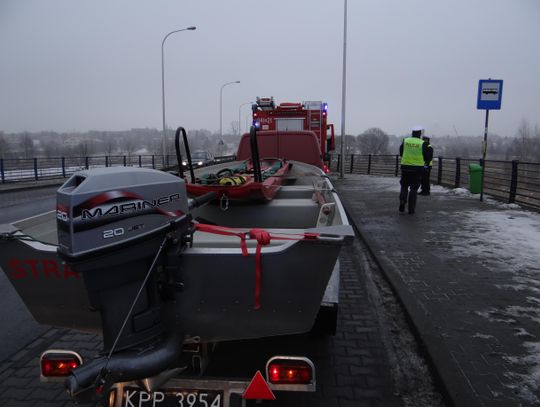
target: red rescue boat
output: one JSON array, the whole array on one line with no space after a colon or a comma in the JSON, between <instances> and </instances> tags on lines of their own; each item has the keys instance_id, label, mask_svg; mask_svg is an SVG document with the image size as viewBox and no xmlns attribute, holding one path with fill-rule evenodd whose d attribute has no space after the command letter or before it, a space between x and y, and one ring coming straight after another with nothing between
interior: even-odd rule
<instances>
[{"instance_id":1,"label":"red rescue boat","mask_svg":"<svg viewBox=\"0 0 540 407\"><path fill-rule=\"evenodd\" d=\"M222 199L243 200L241 199L256 200L264 200L268 201L272 200L282 184L283 180L287 175L292 164L283 159L273 158L264 158L260 160L261 174L261 181L258 182L252 160L247 160L233 167L222 168L217 173L209 172L205 172L199 177L195 178L195 182L186 183L186 188L189 196L200 196L210 192L215 192L218 198Z\"/></svg>"}]
</instances>

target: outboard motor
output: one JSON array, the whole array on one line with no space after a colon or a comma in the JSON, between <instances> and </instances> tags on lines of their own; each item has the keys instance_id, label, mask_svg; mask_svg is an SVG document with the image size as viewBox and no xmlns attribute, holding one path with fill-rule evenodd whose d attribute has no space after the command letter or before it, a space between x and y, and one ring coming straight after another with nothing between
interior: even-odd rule
<instances>
[{"instance_id":1,"label":"outboard motor","mask_svg":"<svg viewBox=\"0 0 540 407\"><path fill-rule=\"evenodd\" d=\"M150 268L155 265L157 253L161 251L171 233L181 247L184 236L189 233L188 201L184 180L170 174L150 169L117 167L86 170L74 174L57 192L58 253L77 272L82 274L91 306L101 313L104 350L111 358L98 358L74 370L65 384L73 397L87 388L95 387L96 377L107 370L108 381L133 380L155 375L177 361L182 343L182 336L175 328L171 297L164 288L170 282L166 274L167 267L157 266L149 273Z\"/></svg>"}]
</instances>

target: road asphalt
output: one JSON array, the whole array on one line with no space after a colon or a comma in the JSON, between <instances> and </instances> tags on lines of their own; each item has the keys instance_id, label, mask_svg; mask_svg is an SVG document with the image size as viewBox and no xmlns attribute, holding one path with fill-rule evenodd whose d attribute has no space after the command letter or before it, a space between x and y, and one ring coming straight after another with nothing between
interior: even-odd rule
<instances>
[{"instance_id":1,"label":"road asphalt","mask_svg":"<svg viewBox=\"0 0 540 407\"><path fill-rule=\"evenodd\" d=\"M533 219L535 229L540 215L511 206L483 202L465 191L459 194L438 186L432 187L431 196L419 196L415 215L399 212L399 178L348 175L343 179L333 180L352 221L402 303L449 403L456 406L538 406L540 402L540 251L527 235L526 223L520 224L520 220ZM495 230L500 235L508 232L508 241L524 242L511 251L495 240ZM496 215L505 220L508 226L501 228L491 221Z\"/></svg>"},{"instance_id":2,"label":"road asphalt","mask_svg":"<svg viewBox=\"0 0 540 407\"><path fill-rule=\"evenodd\" d=\"M51 179L36 181L28 181L12 182L0 183L0 193L10 193L20 191L24 191L28 190L46 188L54 186L58 187L64 183L67 180L63 178L55 178Z\"/></svg>"}]
</instances>

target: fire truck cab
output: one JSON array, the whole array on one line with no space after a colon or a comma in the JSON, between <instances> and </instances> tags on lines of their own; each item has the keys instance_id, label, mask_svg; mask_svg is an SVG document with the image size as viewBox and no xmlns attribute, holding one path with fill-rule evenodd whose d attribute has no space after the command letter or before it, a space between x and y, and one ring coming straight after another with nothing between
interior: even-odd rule
<instances>
[{"instance_id":1,"label":"fire truck cab","mask_svg":"<svg viewBox=\"0 0 540 407\"><path fill-rule=\"evenodd\" d=\"M306 101L302 103L291 103L287 102L276 105L273 97L256 97L256 103L252 105L253 121L253 125L259 130L292 131L306 130L314 132L319 142L323 160L327 168L330 159L329 152L335 149L334 126L327 123L327 118L328 104L320 101Z\"/></svg>"}]
</instances>

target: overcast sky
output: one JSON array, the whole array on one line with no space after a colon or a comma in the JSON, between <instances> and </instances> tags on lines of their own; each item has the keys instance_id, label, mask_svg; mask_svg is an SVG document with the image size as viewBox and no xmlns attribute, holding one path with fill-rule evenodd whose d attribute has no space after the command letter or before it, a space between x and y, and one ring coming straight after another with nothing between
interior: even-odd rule
<instances>
[{"instance_id":1,"label":"overcast sky","mask_svg":"<svg viewBox=\"0 0 540 407\"><path fill-rule=\"evenodd\" d=\"M0 130L7 132L51 130L59 131L116 130L147 127L162 129L161 88L161 41L168 32L195 24L198 30L176 33L166 40L165 51L166 114L169 127L181 125L189 129L219 130L220 88L226 82L240 80L241 84L226 86L223 93L223 129L228 132L232 121L238 121L239 106L260 96L273 96L279 102L320 100L328 102L330 118L340 130L343 27L343 0L190 0L0 0ZM346 130L348 134L358 134L370 127L380 127L389 134L406 134L412 125L422 124L431 135L483 135L485 113L476 109L478 79L504 79L502 110L490 113L490 132L513 136L523 118L533 125L540 124L540 0L348 0L348 26ZM242 108L242 123L244 127L249 109L247 105Z\"/></svg>"}]
</instances>

